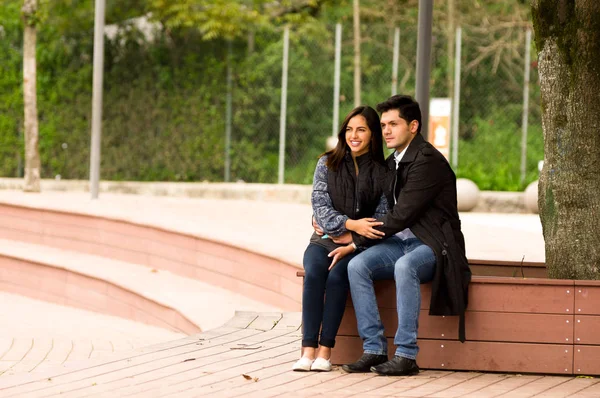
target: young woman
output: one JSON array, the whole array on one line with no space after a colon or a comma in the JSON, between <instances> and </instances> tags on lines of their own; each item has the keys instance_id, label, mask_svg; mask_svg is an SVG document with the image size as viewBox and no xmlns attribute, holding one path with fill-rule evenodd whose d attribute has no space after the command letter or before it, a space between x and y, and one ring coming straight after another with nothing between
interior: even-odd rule
<instances>
[{"instance_id":1,"label":"young woman","mask_svg":"<svg viewBox=\"0 0 600 398\"><path fill-rule=\"evenodd\" d=\"M328 254L339 246L349 244L352 240L350 231L372 238L377 238L382 234L372 227L382 224L371 217L383 216L387 211L387 203L383 191L387 168L384 161L381 126L377 112L369 106L358 106L347 115L339 131L337 147L321 156L317 164L313 181L312 204L316 229L304 254L303 264L305 271L302 313L303 328L302 357L292 366L295 371L331 371L330 356L343 315L349 288L347 266L354 253L348 255L332 266L332 257Z\"/></svg>"}]
</instances>

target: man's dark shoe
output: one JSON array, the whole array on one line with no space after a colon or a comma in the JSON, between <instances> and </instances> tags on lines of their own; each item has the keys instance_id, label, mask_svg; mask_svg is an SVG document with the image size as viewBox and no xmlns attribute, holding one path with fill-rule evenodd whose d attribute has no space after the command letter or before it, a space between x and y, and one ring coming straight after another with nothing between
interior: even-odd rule
<instances>
[{"instance_id":1,"label":"man's dark shoe","mask_svg":"<svg viewBox=\"0 0 600 398\"><path fill-rule=\"evenodd\" d=\"M342 368L345 372L352 373L366 373L370 372L372 367L379 365L388 361L387 355L380 355L364 353L361 358L357 361L351 364L343 365Z\"/></svg>"},{"instance_id":2,"label":"man's dark shoe","mask_svg":"<svg viewBox=\"0 0 600 398\"><path fill-rule=\"evenodd\" d=\"M384 376L402 376L415 375L419 373L419 368L415 360L397 356L394 356L392 359L384 363L370 368L371 371Z\"/></svg>"}]
</instances>

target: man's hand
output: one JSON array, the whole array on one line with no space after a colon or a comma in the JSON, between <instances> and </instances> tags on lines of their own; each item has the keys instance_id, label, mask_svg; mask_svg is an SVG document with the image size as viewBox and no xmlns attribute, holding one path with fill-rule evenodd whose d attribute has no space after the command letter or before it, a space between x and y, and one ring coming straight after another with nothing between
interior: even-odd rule
<instances>
[{"instance_id":1,"label":"man's hand","mask_svg":"<svg viewBox=\"0 0 600 398\"><path fill-rule=\"evenodd\" d=\"M368 238L373 239L380 239L386 234L383 232L375 229L374 227L378 226L383 225L383 222L378 221L374 218L363 218L358 220L350 220L350 219L346 221L346 228Z\"/></svg>"},{"instance_id":2,"label":"man's hand","mask_svg":"<svg viewBox=\"0 0 600 398\"><path fill-rule=\"evenodd\" d=\"M312 225L317 235L321 236L325 234L324 233L323 231L316 222L315 218L313 216L312 218Z\"/></svg>"},{"instance_id":3,"label":"man's hand","mask_svg":"<svg viewBox=\"0 0 600 398\"><path fill-rule=\"evenodd\" d=\"M355 250L353 245L347 245L349 246L345 246L337 248L332 251L328 254L328 257L333 257L332 263L327 270L331 270L336 264L338 262L344 257L349 254L353 253Z\"/></svg>"},{"instance_id":4,"label":"man's hand","mask_svg":"<svg viewBox=\"0 0 600 398\"><path fill-rule=\"evenodd\" d=\"M331 237L334 243L339 244L350 244L352 241L352 236L350 232L346 232L341 235L337 237Z\"/></svg>"}]
</instances>

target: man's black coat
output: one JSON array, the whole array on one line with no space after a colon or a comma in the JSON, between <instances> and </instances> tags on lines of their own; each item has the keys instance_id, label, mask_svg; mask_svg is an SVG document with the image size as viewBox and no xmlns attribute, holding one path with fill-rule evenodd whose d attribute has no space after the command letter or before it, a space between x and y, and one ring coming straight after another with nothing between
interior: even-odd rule
<instances>
[{"instance_id":1,"label":"man's black coat","mask_svg":"<svg viewBox=\"0 0 600 398\"><path fill-rule=\"evenodd\" d=\"M392 172L388 182L389 186L388 203L393 204L395 195L398 203L381 220L384 224L377 228L385 233L385 238L408 228L425 244L433 250L436 256L436 269L432 285L430 315L460 315L459 339L464 342L464 314L468 301L468 286L471 279L471 274L465 254L465 244L457 208L456 177L445 157L418 133L410 143L400 163L396 173ZM374 245L382 240L370 240L353 232L353 241L357 246L362 247ZM392 154L387 160L389 168L394 171L396 165ZM394 177L396 179L394 192Z\"/></svg>"}]
</instances>

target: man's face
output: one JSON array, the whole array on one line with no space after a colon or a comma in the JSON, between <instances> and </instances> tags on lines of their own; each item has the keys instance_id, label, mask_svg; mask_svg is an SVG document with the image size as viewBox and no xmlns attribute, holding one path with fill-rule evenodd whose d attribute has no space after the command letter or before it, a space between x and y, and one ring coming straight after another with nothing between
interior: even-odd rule
<instances>
[{"instance_id":1,"label":"man's face","mask_svg":"<svg viewBox=\"0 0 600 398\"><path fill-rule=\"evenodd\" d=\"M392 149L392 148L399 152L405 149L415 136L418 128L418 122L415 120L410 123L400 117L398 110L394 109L382 113L381 118L381 123L383 138L386 142L387 148Z\"/></svg>"}]
</instances>

